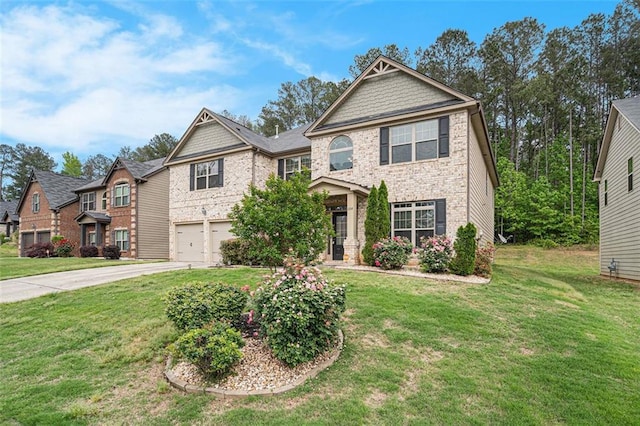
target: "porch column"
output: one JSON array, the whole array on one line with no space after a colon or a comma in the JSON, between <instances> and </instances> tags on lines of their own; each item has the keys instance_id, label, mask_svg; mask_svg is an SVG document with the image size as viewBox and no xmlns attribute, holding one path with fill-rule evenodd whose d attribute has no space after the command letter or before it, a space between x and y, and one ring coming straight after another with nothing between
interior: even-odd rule
<instances>
[{"instance_id":1,"label":"porch column","mask_svg":"<svg viewBox=\"0 0 640 426\"><path fill-rule=\"evenodd\" d=\"M96 222L95 230L96 234L96 246L100 246L102 243L102 239L101 224L100 222Z\"/></svg>"},{"instance_id":2,"label":"porch column","mask_svg":"<svg viewBox=\"0 0 640 426\"><path fill-rule=\"evenodd\" d=\"M85 224L80 224L81 237L80 238L80 245L83 246L85 245L86 239L86 228Z\"/></svg>"},{"instance_id":3,"label":"porch column","mask_svg":"<svg viewBox=\"0 0 640 426\"><path fill-rule=\"evenodd\" d=\"M359 264L359 242L357 238L358 213L357 208L357 195L353 192L349 192L346 197L347 199L347 237L344 243L345 257L345 262L352 264Z\"/></svg>"}]
</instances>

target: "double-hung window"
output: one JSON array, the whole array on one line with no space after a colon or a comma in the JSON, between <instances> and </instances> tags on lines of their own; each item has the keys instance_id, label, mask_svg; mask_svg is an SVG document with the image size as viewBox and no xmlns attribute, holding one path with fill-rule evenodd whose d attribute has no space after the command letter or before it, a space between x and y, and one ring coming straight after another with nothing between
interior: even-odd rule
<instances>
[{"instance_id":1,"label":"double-hung window","mask_svg":"<svg viewBox=\"0 0 640 426\"><path fill-rule=\"evenodd\" d=\"M223 175L223 159L218 159L216 160L193 164L191 166L191 190L199 190L218 187L222 187L224 182Z\"/></svg>"},{"instance_id":2,"label":"double-hung window","mask_svg":"<svg viewBox=\"0 0 640 426\"><path fill-rule=\"evenodd\" d=\"M123 183L115 185L114 190L114 203L113 205L117 207L129 205L130 199L130 187L128 183Z\"/></svg>"},{"instance_id":3,"label":"double-hung window","mask_svg":"<svg viewBox=\"0 0 640 426\"><path fill-rule=\"evenodd\" d=\"M117 245L121 251L128 251L129 249L129 234L128 230L115 230L114 235L115 243L116 247Z\"/></svg>"},{"instance_id":4,"label":"double-hung window","mask_svg":"<svg viewBox=\"0 0 640 426\"><path fill-rule=\"evenodd\" d=\"M347 136L342 135L335 138L330 144L329 148L330 152L330 156L329 160L330 164L330 171L344 170L353 168L353 141Z\"/></svg>"},{"instance_id":5,"label":"double-hung window","mask_svg":"<svg viewBox=\"0 0 640 426\"><path fill-rule=\"evenodd\" d=\"M91 211L95 210L95 192L90 192L92 193L86 193L82 194L81 211Z\"/></svg>"},{"instance_id":6,"label":"double-hung window","mask_svg":"<svg viewBox=\"0 0 640 426\"><path fill-rule=\"evenodd\" d=\"M420 201L422 202L400 203L395 203L392 205L393 231L393 236L402 236L408 238L414 245L419 246L421 237L429 237L435 235L435 201Z\"/></svg>"},{"instance_id":7,"label":"double-hung window","mask_svg":"<svg viewBox=\"0 0 640 426\"><path fill-rule=\"evenodd\" d=\"M390 130L391 155L392 163L397 163L415 161L438 158L438 120L428 120L399 126L391 127Z\"/></svg>"},{"instance_id":8,"label":"double-hung window","mask_svg":"<svg viewBox=\"0 0 640 426\"><path fill-rule=\"evenodd\" d=\"M38 213L40 210L40 197L38 193L32 195L32 212L34 213Z\"/></svg>"},{"instance_id":9,"label":"double-hung window","mask_svg":"<svg viewBox=\"0 0 640 426\"><path fill-rule=\"evenodd\" d=\"M303 172L304 169L310 170L311 166L311 156L308 154L299 156L284 159L284 179L289 180L297 172Z\"/></svg>"},{"instance_id":10,"label":"double-hung window","mask_svg":"<svg viewBox=\"0 0 640 426\"><path fill-rule=\"evenodd\" d=\"M101 204L102 209L104 212L107 208L107 193L105 190L102 195Z\"/></svg>"}]
</instances>

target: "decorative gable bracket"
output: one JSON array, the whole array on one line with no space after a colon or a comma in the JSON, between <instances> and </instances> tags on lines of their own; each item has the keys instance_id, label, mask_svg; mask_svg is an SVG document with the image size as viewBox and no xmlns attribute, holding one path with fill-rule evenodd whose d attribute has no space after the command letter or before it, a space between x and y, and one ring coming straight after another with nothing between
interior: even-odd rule
<instances>
[{"instance_id":1,"label":"decorative gable bracket","mask_svg":"<svg viewBox=\"0 0 640 426\"><path fill-rule=\"evenodd\" d=\"M389 63L384 61L380 61L379 63L375 65L363 79L368 79L395 72L399 71L398 68Z\"/></svg>"},{"instance_id":2,"label":"decorative gable bracket","mask_svg":"<svg viewBox=\"0 0 640 426\"><path fill-rule=\"evenodd\" d=\"M204 110L197 119L195 124L196 126L208 123L209 122L214 120L214 118L208 111Z\"/></svg>"}]
</instances>

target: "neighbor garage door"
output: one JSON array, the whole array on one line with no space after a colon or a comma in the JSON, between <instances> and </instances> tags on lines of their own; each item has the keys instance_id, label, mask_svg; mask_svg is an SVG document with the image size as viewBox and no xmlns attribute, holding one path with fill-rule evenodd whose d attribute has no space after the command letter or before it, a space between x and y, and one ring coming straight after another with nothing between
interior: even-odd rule
<instances>
[{"instance_id":1,"label":"neighbor garage door","mask_svg":"<svg viewBox=\"0 0 640 426\"><path fill-rule=\"evenodd\" d=\"M183 225L176 225L176 243L177 253L176 260L181 261L186 261L203 262L204 258L203 247L204 243L203 232L203 224L185 224Z\"/></svg>"},{"instance_id":2,"label":"neighbor garage door","mask_svg":"<svg viewBox=\"0 0 640 426\"><path fill-rule=\"evenodd\" d=\"M211 222L210 225L211 237L210 239L211 263L215 264L222 262L222 255L220 247L222 241L234 238L234 235L230 233L231 226L231 222Z\"/></svg>"},{"instance_id":3,"label":"neighbor garage door","mask_svg":"<svg viewBox=\"0 0 640 426\"><path fill-rule=\"evenodd\" d=\"M26 254L27 249L33 245L34 243L34 234L33 232L29 232L27 233L22 233L21 236L21 256L25 256Z\"/></svg>"}]
</instances>

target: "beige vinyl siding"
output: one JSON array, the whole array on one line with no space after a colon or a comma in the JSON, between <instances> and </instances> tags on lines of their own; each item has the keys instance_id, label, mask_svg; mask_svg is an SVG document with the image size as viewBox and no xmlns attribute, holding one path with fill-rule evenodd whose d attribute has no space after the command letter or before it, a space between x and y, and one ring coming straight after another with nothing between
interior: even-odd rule
<instances>
[{"instance_id":1,"label":"beige vinyl siding","mask_svg":"<svg viewBox=\"0 0 640 426\"><path fill-rule=\"evenodd\" d=\"M469 125L469 221L473 223L483 233L482 242L493 241L494 235L494 189L493 184L488 174L486 164L479 146L477 137L471 125Z\"/></svg>"},{"instance_id":2,"label":"beige vinyl siding","mask_svg":"<svg viewBox=\"0 0 640 426\"><path fill-rule=\"evenodd\" d=\"M326 124L338 123L353 119L371 116L388 112L454 99L453 96L403 72L395 72L389 74L364 80L357 89L347 99L328 119Z\"/></svg>"},{"instance_id":3,"label":"beige vinyl siding","mask_svg":"<svg viewBox=\"0 0 640 426\"><path fill-rule=\"evenodd\" d=\"M613 258L618 262L618 277L640 281L640 133L620 114L620 129L616 126L613 132L608 154L599 186L600 204L600 270L602 274L608 275L609 271L607 267ZM627 160L633 156L634 168L634 189L629 193L627 186ZM608 181L608 205L604 206L604 180Z\"/></svg>"},{"instance_id":4,"label":"beige vinyl siding","mask_svg":"<svg viewBox=\"0 0 640 426\"><path fill-rule=\"evenodd\" d=\"M137 188L138 205L137 226L137 257L144 259L169 259L169 170L165 169L149 178L147 182L139 184Z\"/></svg>"},{"instance_id":5,"label":"beige vinyl siding","mask_svg":"<svg viewBox=\"0 0 640 426\"><path fill-rule=\"evenodd\" d=\"M210 122L204 124L198 125L194 130L192 134L183 147L177 154L176 157L180 157L197 154L202 152L229 147L236 146L243 143L243 142L217 122Z\"/></svg>"}]
</instances>

